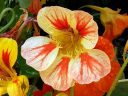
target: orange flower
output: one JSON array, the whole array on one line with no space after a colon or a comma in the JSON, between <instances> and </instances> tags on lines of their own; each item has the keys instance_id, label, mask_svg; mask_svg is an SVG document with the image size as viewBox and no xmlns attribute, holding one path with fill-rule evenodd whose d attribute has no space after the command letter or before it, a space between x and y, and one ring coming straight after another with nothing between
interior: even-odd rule
<instances>
[{"instance_id":1,"label":"orange flower","mask_svg":"<svg viewBox=\"0 0 128 96\"><path fill-rule=\"evenodd\" d=\"M30 37L32 38L27 39L21 48L21 52L22 56L26 59L27 64L35 69L40 72L40 75L43 81L47 84L51 86L55 89L64 91L70 88L76 82L80 84L87 84L98 81L109 73L111 69L111 67L109 58L106 53L101 50L93 48L96 46L98 39L98 28L96 22L94 21L92 16L88 13L80 10L72 11L68 9L57 6L53 6L51 7L45 7L40 10L37 16L37 21L39 25L42 29L48 33L50 38L42 36Z\"/></svg>"},{"instance_id":2,"label":"orange flower","mask_svg":"<svg viewBox=\"0 0 128 96\"><path fill-rule=\"evenodd\" d=\"M111 72L106 76L99 81L98 82L94 82L89 84L79 85L81 84L75 84L74 89L74 96L102 96L108 91L112 84L112 83L114 80L120 68L120 64L115 60L112 59L114 59L114 55L113 52L114 54L114 49L112 43L106 39L102 37L100 37L97 44L95 48L99 49L105 52L106 52L106 53L109 57L111 61ZM68 91L64 92L68 94L70 93L68 89Z\"/></svg>"},{"instance_id":3,"label":"orange flower","mask_svg":"<svg viewBox=\"0 0 128 96\"><path fill-rule=\"evenodd\" d=\"M97 6L93 6L89 5L88 7L101 12L100 17L101 21L105 28L105 30L103 34L104 37L111 41L114 39L115 39L120 36L123 32L125 28L128 28L128 16L124 14L125 15L119 14L120 10L118 9L117 11L111 10L113 9L107 8L108 7L102 8Z\"/></svg>"},{"instance_id":4,"label":"orange flower","mask_svg":"<svg viewBox=\"0 0 128 96\"><path fill-rule=\"evenodd\" d=\"M41 8L41 4L40 0L33 0L28 8L28 11L35 15L37 15L38 12Z\"/></svg>"}]
</instances>

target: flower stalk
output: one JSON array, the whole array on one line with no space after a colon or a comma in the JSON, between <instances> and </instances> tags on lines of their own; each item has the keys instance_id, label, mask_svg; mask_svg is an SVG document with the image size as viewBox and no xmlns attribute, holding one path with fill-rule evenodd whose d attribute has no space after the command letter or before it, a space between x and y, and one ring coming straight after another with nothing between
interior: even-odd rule
<instances>
[{"instance_id":1,"label":"flower stalk","mask_svg":"<svg viewBox=\"0 0 128 96\"><path fill-rule=\"evenodd\" d=\"M1 33L5 32L8 28L13 22L15 17L15 13L13 9L11 8L6 8L1 12L0 17L0 22L4 16L6 12L10 11L12 14L12 16L10 20L6 25L1 28L0 29L0 33Z\"/></svg>"},{"instance_id":2,"label":"flower stalk","mask_svg":"<svg viewBox=\"0 0 128 96\"><path fill-rule=\"evenodd\" d=\"M74 96L74 87L71 87L70 90L70 96Z\"/></svg>"},{"instance_id":3,"label":"flower stalk","mask_svg":"<svg viewBox=\"0 0 128 96\"><path fill-rule=\"evenodd\" d=\"M128 63L128 57L124 62L120 70L115 79L113 83L106 96L111 96L111 95L115 88L117 83L121 76L124 70Z\"/></svg>"}]
</instances>

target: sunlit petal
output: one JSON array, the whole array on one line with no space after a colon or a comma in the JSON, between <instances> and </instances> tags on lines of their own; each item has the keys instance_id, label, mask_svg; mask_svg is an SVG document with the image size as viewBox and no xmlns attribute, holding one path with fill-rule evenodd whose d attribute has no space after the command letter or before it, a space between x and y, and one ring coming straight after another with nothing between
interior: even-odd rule
<instances>
[{"instance_id":1,"label":"sunlit petal","mask_svg":"<svg viewBox=\"0 0 128 96\"><path fill-rule=\"evenodd\" d=\"M0 96L1 96L7 92L6 87L0 87Z\"/></svg>"},{"instance_id":2,"label":"sunlit petal","mask_svg":"<svg viewBox=\"0 0 128 96\"><path fill-rule=\"evenodd\" d=\"M27 77L23 75L20 75L20 77L19 75L17 79L19 80L21 87L23 93L26 94L27 94L27 93L29 89L29 82Z\"/></svg>"},{"instance_id":3,"label":"sunlit petal","mask_svg":"<svg viewBox=\"0 0 128 96\"><path fill-rule=\"evenodd\" d=\"M27 94L29 87L29 83L27 77L23 75L19 75L21 76L14 77L12 80L12 82L11 80L7 87L7 91L9 95L10 96L14 96L15 93L15 96L25 96L25 94Z\"/></svg>"},{"instance_id":4,"label":"sunlit petal","mask_svg":"<svg viewBox=\"0 0 128 96\"><path fill-rule=\"evenodd\" d=\"M52 65L48 70L40 72L40 75L42 79L46 84L51 85L54 89L64 91L71 87L73 85L73 81L71 77L68 72L68 66L71 62L70 63L70 58L66 57L62 57L64 58L59 58L53 63L53 67Z\"/></svg>"},{"instance_id":5,"label":"sunlit petal","mask_svg":"<svg viewBox=\"0 0 128 96\"><path fill-rule=\"evenodd\" d=\"M4 65L8 68L11 69L14 64L15 64L17 57L18 49L16 41L10 38L0 38L0 63Z\"/></svg>"},{"instance_id":6,"label":"sunlit petal","mask_svg":"<svg viewBox=\"0 0 128 96\"><path fill-rule=\"evenodd\" d=\"M61 31L69 28L69 23L68 19L70 20L72 20L68 18L70 18L71 11L65 8L64 8L57 6L52 6L50 7L45 7L40 10L37 16L37 21L40 27L46 32L50 34L54 34L52 33L56 34L54 33L59 32Z\"/></svg>"},{"instance_id":7,"label":"sunlit petal","mask_svg":"<svg viewBox=\"0 0 128 96\"><path fill-rule=\"evenodd\" d=\"M89 13L82 11L74 11L75 17L77 24L76 23L76 28L79 34L82 38L81 42L83 46L87 49L91 49L94 48L97 42L98 38L98 27L96 23L93 19L92 15L89 14Z\"/></svg>"},{"instance_id":8,"label":"sunlit petal","mask_svg":"<svg viewBox=\"0 0 128 96\"><path fill-rule=\"evenodd\" d=\"M7 93L7 86L9 83L9 81L1 80L0 81L0 96L4 96L2 95Z\"/></svg>"},{"instance_id":9,"label":"sunlit petal","mask_svg":"<svg viewBox=\"0 0 128 96\"><path fill-rule=\"evenodd\" d=\"M95 81L95 82L99 80L105 76L109 73L111 69L110 62L109 58L104 52L97 49L93 49L91 50L86 53L82 53L79 58L78 58L73 62L75 63L71 65L69 70L70 74L78 83L83 84L88 84Z\"/></svg>"},{"instance_id":10,"label":"sunlit petal","mask_svg":"<svg viewBox=\"0 0 128 96\"><path fill-rule=\"evenodd\" d=\"M24 96L22 91L19 85L15 83L10 83L7 88L7 93L8 91L9 96L14 96L15 93L15 96Z\"/></svg>"},{"instance_id":11,"label":"sunlit petal","mask_svg":"<svg viewBox=\"0 0 128 96\"><path fill-rule=\"evenodd\" d=\"M36 37L32 37L26 40L26 42L22 45L21 50L21 55L25 58L28 65L34 68L39 71L45 70L46 69L52 64L56 57L58 53L59 48L57 48L55 44L51 43L51 41L48 37L38 36Z\"/></svg>"}]
</instances>

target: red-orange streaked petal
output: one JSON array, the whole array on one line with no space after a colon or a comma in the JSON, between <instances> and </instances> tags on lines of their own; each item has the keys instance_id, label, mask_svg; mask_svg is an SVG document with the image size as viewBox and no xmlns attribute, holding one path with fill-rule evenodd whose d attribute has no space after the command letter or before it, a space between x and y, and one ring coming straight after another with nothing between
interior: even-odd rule
<instances>
[{"instance_id":1,"label":"red-orange streaked petal","mask_svg":"<svg viewBox=\"0 0 128 96\"><path fill-rule=\"evenodd\" d=\"M82 11L72 11L68 9L62 7L57 6L53 6L49 7L45 7L40 10L37 16L37 21L39 26L46 32L51 35L56 39L61 39L56 37L62 36L66 38L67 37L71 35L72 37L72 34L74 38L80 37L80 42L86 49L90 49L94 48L98 40L98 27L95 21L94 21L92 16L86 12ZM69 39L71 39L70 37ZM63 40L62 38L61 40Z\"/></svg>"},{"instance_id":2,"label":"red-orange streaked petal","mask_svg":"<svg viewBox=\"0 0 128 96\"><path fill-rule=\"evenodd\" d=\"M70 15L72 11L68 10L68 9L57 6L52 6L50 7L45 7L40 10L37 16L37 21L40 27L46 32L50 34L51 34L62 31L69 28L69 21L68 21L70 17Z\"/></svg>"},{"instance_id":3,"label":"red-orange streaked petal","mask_svg":"<svg viewBox=\"0 0 128 96\"><path fill-rule=\"evenodd\" d=\"M40 75L42 79L44 82L45 83L53 87L54 89L64 91L70 88L73 84L73 80L69 74L68 71L68 67L71 62L70 63L70 58L66 57L61 57L63 58L57 58L56 60L53 64L53 66L51 66L48 70L40 72Z\"/></svg>"},{"instance_id":4,"label":"red-orange streaked petal","mask_svg":"<svg viewBox=\"0 0 128 96\"><path fill-rule=\"evenodd\" d=\"M99 49L103 51L109 56L111 62L115 57L114 46L113 45L109 40L105 38L100 36L97 43L95 47L95 49Z\"/></svg>"},{"instance_id":5,"label":"red-orange streaked petal","mask_svg":"<svg viewBox=\"0 0 128 96\"><path fill-rule=\"evenodd\" d=\"M75 18L77 23L76 26L76 28L81 36L85 36L89 33L97 33L98 31L98 27L96 23L93 19L93 16L86 12L82 11L74 11Z\"/></svg>"},{"instance_id":6,"label":"red-orange streaked petal","mask_svg":"<svg viewBox=\"0 0 128 96\"><path fill-rule=\"evenodd\" d=\"M72 77L72 78L76 80L76 82L77 82L81 84L88 84L92 82L96 82L98 81L109 73L111 69L110 62L109 58L108 57L103 51L97 49L93 49L89 51L87 52L89 53L82 53L79 58L75 58L77 59L73 62L75 63L71 65L69 70L70 74Z\"/></svg>"},{"instance_id":7,"label":"red-orange streaked petal","mask_svg":"<svg viewBox=\"0 0 128 96\"><path fill-rule=\"evenodd\" d=\"M62 21L58 16L57 18L57 13L54 14L56 14L56 18L52 16L53 18L53 20L51 19L47 16L46 17L56 28L60 30L66 29L70 28L69 27L66 17L63 17Z\"/></svg>"},{"instance_id":8,"label":"red-orange streaked petal","mask_svg":"<svg viewBox=\"0 0 128 96\"><path fill-rule=\"evenodd\" d=\"M17 58L18 49L16 41L12 39L6 38L0 38L0 63L7 67L7 68L11 69L13 65L14 65Z\"/></svg>"},{"instance_id":9,"label":"red-orange streaked petal","mask_svg":"<svg viewBox=\"0 0 128 96\"><path fill-rule=\"evenodd\" d=\"M91 49L94 48L97 42L98 38L98 27L96 23L93 19L92 15L89 14L89 13L82 11L74 11L74 13L76 21L76 30L77 30L79 34L82 38L81 42L83 46L87 49Z\"/></svg>"},{"instance_id":10,"label":"red-orange streaked petal","mask_svg":"<svg viewBox=\"0 0 128 96\"><path fill-rule=\"evenodd\" d=\"M22 45L21 49L21 53L22 57L26 59L27 64L32 67L39 71L41 71L45 70L52 64L56 57L58 53L59 48L58 47L57 48L55 44L51 43L51 39L47 38L49 37L38 36L36 37L32 37L26 40L26 42Z\"/></svg>"}]
</instances>

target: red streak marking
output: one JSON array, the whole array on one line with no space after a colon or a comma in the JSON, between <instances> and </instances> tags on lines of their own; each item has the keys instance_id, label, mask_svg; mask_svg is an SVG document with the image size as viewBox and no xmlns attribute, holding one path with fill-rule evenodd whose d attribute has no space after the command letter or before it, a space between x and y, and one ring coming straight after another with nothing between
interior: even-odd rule
<instances>
[{"instance_id":1,"label":"red streak marking","mask_svg":"<svg viewBox=\"0 0 128 96\"><path fill-rule=\"evenodd\" d=\"M97 64L102 67L100 68L104 68L103 67L96 59L92 57L87 54L81 54L80 58L81 56L81 66L80 75L82 80L83 76L82 78L83 74L83 68L84 64L87 64L88 67L93 74L96 75L93 71L93 68L94 64ZM100 72L102 70L96 69ZM95 66L95 68L96 68L96 67ZM88 73L87 72L87 74L88 74Z\"/></svg>"},{"instance_id":2,"label":"red streak marking","mask_svg":"<svg viewBox=\"0 0 128 96\"><path fill-rule=\"evenodd\" d=\"M66 57L65 57L61 59L63 60L57 65L59 66L56 66L61 68L60 73L61 74L67 73L68 69L68 66L70 59Z\"/></svg>"},{"instance_id":3,"label":"red streak marking","mask_svg":"<svg viewBox=\"0 0 128 96\"><path fill-rule=\"evenodd\" d=\"M68 78L68 75L67 77L68 71L68 67L70 59L66 57L64 57L63 56L62 61L60 61L56 68L56 69L59 68L60 68L60 72L58 74L59 76L58 77L62 78L62 82L61 83L63 87L63 84L66 84L64 83L65 81L67 85L68 80L67 82ZM63 79L64 77L64 81Z\"/></svg>"},{"instance_id":4,"label":"red streak marking","mask_svg":"<svg viewBox=\"0 0 128 96\"><path fill-rule=\"evenodd\" d=\"M18 80L17 79L13 81L14 83L18 83Z\"/></svg>"},{"instance_id":5,"label":"red streak marking","mask_svg":"<svg viewBox=\"0 0 128 96\"><path fill-rule=\"evenodd\" d=\"M86 28L87 24L89 23L92 18L91 17L88 21L84 21L87 19L85 17L81 18L77 15L76 14L77 23L76 28L81 36L86 36L89 32L86 30L89 28Z\"/></svg>"},{"instance_id":6,"label":"red streak marking","mask_svg":"<svg viewBox=\"0 0 128 96\"><path fill-rule=\"evenodd\" d=\"M9 62L10 58L10 52L8 52L8 48L5 52L3 49L2 54L2 59L5 65L9 68L10 68L10 60Z\"/></svg>"},{"instance_id":7,"label":"red streak marking","mask_svg":"<svg viewBox=\"0 0 128 96\"><path fill-rule=\"evenodd\" d=\"M52 50L55 49L56 46L54 45L56 44L50 43L45 45L31 49L33 50L40 49L41 47L42 51L36 56L35 57L32 61L38 57L38 56L46 54L45 55L43 59L42 57L42 63L43 61Z\"/></svg>"},{"instance_id":8,"label":"red streak marking","mask_svg":"<svg viewBox=\"0 0 128 96\"><path fill-rule=\"evenodd\" d=\"M55 19L52 15L52 18L55 20L51 20L48 16L45 16L56 28L60 30L64 29L68 29L69 27L66 17L63 17L62 20L57 17Z\"/></svg>"},{"instance_id":9,"label":"red streak marking","mask_svg":"<svg viewBox=\"0 0 128 96\"><path fill-rule=\"evenodd\" d=\"M63 57L62 59L55 68L54 71L55 69L55 71L59 69L57 68L60 68L59 72L56 77L58 77L58 79L61 78L62 80L61 81L62 87L64 83L65 84L64 82L68 83L67 82L68 78L67 73L68 75L68 67L70 59L67 57ZM51 76L53 72L52 72L47 76L50 77ZM63 79L64 77L64 81Z\"/></svg>"}]
</instances>

